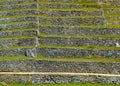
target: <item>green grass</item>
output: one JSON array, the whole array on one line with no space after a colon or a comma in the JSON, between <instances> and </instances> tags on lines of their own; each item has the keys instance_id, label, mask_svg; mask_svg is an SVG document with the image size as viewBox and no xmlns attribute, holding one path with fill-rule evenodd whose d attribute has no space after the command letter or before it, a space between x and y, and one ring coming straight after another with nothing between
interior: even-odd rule
<instances>
[{"instance_id":1,"label":"green grass","mask_svg":"<svg viewBox=\"0 0 120 86\"><path fill-rule=\"evenodd\" d=\"M44 37L54 37L58 38L56 37L61 38L120 38L120 35L91 35L93 36L89 35L81 36L77 35L79 36L75 35L63 34L56 35L52 34L48 34L40 33L39 36Z\"/></svg>"},{"instance_id":2,"label":"green grass","mask_svg":"<svg viewBox=\"0 0 120 86\"><path fill-rule=\"evenodd\" d=\"M46 24L40 23L39 26L45 27L49 26L47 27L58 27L71 28L88 28L92 29L93 28L100 29L107 28L105 29L114 28L120 29L120 25L112 25L106 26L98 25L94 26L96 25L83 26L73 25L75 26L69 25L60 25L50 24Z\"/></svg>"},{"instance_id":3,"label":"green grass","mask_svg":"<svg viewBox=\"0 0 120 86\"><path fill-rule=\"evenodd\" d=\"M61 45L63 46L58 45L60 46L56 45L51 45L43 44L39 44L39 47L42 48L54 48L58 49L56 48L65 49L79 49L92 50L120 50L120 48L119 47L111 46L113 47L105 46L90 46L92 45L86 46L65 46Z\"/></svg>"},{"instance_id":4,"label":"green grass","mask_svg":"<svg viewBox=\"0 0 120 86\"><path fill-rule=\"evenodd\" d=\"M59 8L51 8L41 7L38 9L43 10L55 10L68 11L74 10L75 11L94 11L92 10L96 11L100 11L99 10L98 8L86 8L88 7L84 8L70 8L72 9L68 8L63 8L65 9Z\"/></svg>"},{"instance_id":5,"label":"green grass","mask_svg":"<svg viewBox=\"0 0 120 86\"><path fill-rule=\"evenodd\" d=\"M38 56L37 55L36 60L43 60L56 61L68 61L81 62L120 62L120 58L112 58L98 57L94 57L96 56L91 57L87 57L81 58L83 57L80 58L76 57L78 58L74 57L63 57L65 58L61 57L57 58L47 57L42 56Z\"/></svg>"},{"instance_id":6,"label":"green grass","mask_svg":"<svg viewBox=\"0 0 120 86\"><path fill-rule=\"evenodd\" d=\"M37 85L29 84L9 84L9 86L120 86L120 85L110 84L85 84L75 83L77 84L73 83L71 84L41 84Z\"/></svg>"}]
</instances>

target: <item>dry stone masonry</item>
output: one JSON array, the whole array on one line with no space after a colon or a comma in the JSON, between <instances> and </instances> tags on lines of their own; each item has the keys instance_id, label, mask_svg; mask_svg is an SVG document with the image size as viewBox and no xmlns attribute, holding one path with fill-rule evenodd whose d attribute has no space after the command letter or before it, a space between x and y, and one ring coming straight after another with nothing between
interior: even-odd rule
<instances>
[{"instance_id":1,"label":"dry stone masonry","mask_svg":"<svg viewBox=\"0 0 120 86\"><path fill-rule=\"evenodd\" d=\"M13 51L18 50L17 54L10 52L10 56L16 56L16 55L21 56L35 57L36 56L61 57L82 57L83 55L87 57L91 56L108 57L115 57L120 58L119 49L116 49L116 43L120 43L119 37L120 33L120 32L119 28L117 28L111 27L117 24L112 24L115 22L119 24L116 20L120 17L118 16L112 16L112 14L116 12L119 13L119 9L115 9L115 7L119 6L119 1L97 0L89 0L85 1L81 0L60 0L62 1L56 0L24 0L4 0L6 1L1 0L0 3L0 49L1 53L0 56L9 56L9 55L5 53L8 51ZM114 8L110 8L110 6L114 1ZM106 30L106 26L113 25ZM99 49L96 49L96 46L101 47L103 47ZM83 49L85 45L88 49ZM75 48L77 47L82 47L82 49L81 48L77 49ZM23 53L19 53L22 51L20 50L24 50ZM25 49L26 50L23 49L19 47L24 47ZM62 49L59 49L60 46L62 46ZM89 51L91 52L89 53L84 53ZM70 54L68 53L74 53L74 55ZM111 16L107 15L111 13ZM108 47L105 50L104 47ZM68 47L72 47L70 48L68 50ZM67 50L66 52L63 50ZM82 54L81 49L83 52ZM89 49L91 46L90 50Z\"/></svg>"},{"instance_id":2,"label":"dry stone masonry","mask_svg":"<svg viewBox=\"0 0 120 86\"><path fill-rule=\"evenodd\" d=\"M120 0L0 0L0 59L8 57L11 59L13 57L25 57L29 58L25 60L5 61L0 61L0 72L41 72L60 72L83 73L88 73L109 74L113 74L120 75L120 63L106 62L77 62L69 61L71 62L61 61L52 61L36 60L36 57L41 58L39 57L48 58L78 58L94 57L105 58L120 58L120 47L117 47L116 44L120 44L120 4ZM105 83L120 84L120 76L114 76L116 75L111 76L87 75L66 75L54 74L52 75L48 74L44 75L38 74L8 74L0 74L0 82L19 83L25 83L30 82L34 84L49 83L76 83L80 82L84 83L88 82L89 83Z\"/></svg>"}]
</instances>

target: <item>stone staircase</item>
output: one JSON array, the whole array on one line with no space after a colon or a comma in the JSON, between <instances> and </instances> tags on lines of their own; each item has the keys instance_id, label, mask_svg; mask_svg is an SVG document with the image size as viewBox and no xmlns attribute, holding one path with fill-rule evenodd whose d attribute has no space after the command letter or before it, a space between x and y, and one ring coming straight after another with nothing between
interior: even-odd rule
<instances>
[{"instance_id":1,"label":"stone staircase","mask_svg":"<svg viewBox=\"0 0 120 86\"><path fill-rule=\"evenodd\" d=\"M84 83L88 82L89 83L105 83L120 84L120 63L120 47L116 47L116 43L120 44L120 30L119 19L120 15L119 6L119 0L60 0L1 0L0 3L0 61L0 81L11 83L25 83L32 82L33 84L48 83L76 83L80 82ZM110 59L119 60L118 62L99 61L99 59L105 59ZM98 60L88 61L81 62L80 58L87 59L97 58ZM70 61L71 58L78 59L77 61ZM59 59L63 59L63 61L59 61ZM5 59L6 61L1 61ZM56 60L52 60L56 58Z\"/></svg>"}]
</instances>

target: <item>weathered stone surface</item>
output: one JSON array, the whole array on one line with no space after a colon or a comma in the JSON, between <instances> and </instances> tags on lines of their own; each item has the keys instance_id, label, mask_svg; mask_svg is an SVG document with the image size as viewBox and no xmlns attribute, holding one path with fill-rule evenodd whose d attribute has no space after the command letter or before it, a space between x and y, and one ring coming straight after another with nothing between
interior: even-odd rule
<instances>
[{"instance_id":1,"label":"weathered stone surface","mask_svg":"<svg viewBox=\"0 0 120 86\"><path fill-rule=\"evenodd\" d=\"M62 1L56 0L47 0L45 1L54 2L81 2L85 0L60 0ZM91 2L89 1L93 2L97 2L99 0L87 0L84 2Z\"/></svg>"},{"instance_id":2,"label":"weathered stone surface","mask_svg":"<svg viewBox=\"0 0 120 86\"><path fill-rule=\"evenodd\" d=\"M34 38L18 38L14 39L10 38L12 39L6 39L0 40L0 48L8 48L12 46L35 46L36 44L36 39Z\"/></svg>"},{"instance_id":3,"label":"weathered stone surface","mask_svg":"<svg viewBox=\"0 0 120 86\"><path fill-rule=\"evenodd\" d=\"M113 36L120 35L120 29L118 28L119 29L111 28L108 29L104 28L101 29L97 28L71 28L67 27L69 28L63 27L47 27L49 26L44 27L40 26L39 29L40 27L39 32L47 34L58 35L69 35L84 36L88 36L103 35L108 35Z\"/></svg>"},{"instance_id":4,"label":"weathered stone surface","mask_svg":"<svg viewBox=\"0 0 120 86\"><path fill-rule=\"evenodd\" d=\"M26 9L28 10L20 10L9 12L5 11L7 12L0 12L0 17L1 17L4 16L2 17L9 16L20 16L33 15L37 15L38 13L38 11L36 10L32 10Z\"/></svg>"},{"instance_id":5,"label":"weathered stone surface","mask_svg":"<svg viewBox=\"0 0 120 86\"><path fill-rule=\"evenodd\" d=\"M101 2L103 4L115 6L120 6L120 1L118 0L99 0L99 2Z\"/></svg>"},{"instance_id":6,"label":"weathered stone surface","mask_svg":"<svg viewBox=\"0 0 120 86\"><path fill-rule=\"evenodd\" d=\"M16 49L10 49L0 50L0 57L1 55L4 59L5 57L4 56L25 56L26 49L22 48L18 48Z\"/></svg>"},{"instance_id":7,"label":"weathered stone surface","mask_svg":"<svg viewBox=\"0 0 120 86\"><path fill-rule=\"evenodd\" d=\"M3 11L8 10L6 11L13 10L19 10L24 9L22 10L26 9L30 9L31 8L32 9L37 8L37 3L35 4L25 4L21 5L23 4L19 5L7 5L9 6L5 5L0 6L0 11Z\"/></svg>"},{"instance_id":8,"label":"weathered stone surface","mask_svg":"<svg viewBox=\"0 0 120 86\"><path fill-rule=\"evenodd\" d=\"M75 73L73 72L78 73L96 73L111 74L120 74L120 63L104 62L81 62L77 61L79 62L69 61L52 61L36 60L14 60L10 61L0 61L0 71L3 72L34 72L32 71L37 72L71 72Z\"/></svg>"},{"instance_id":9,"label":"weathered stone surface","mask_svg":"<svg viewBox=\"0 0 120 86\"><path fill-rule=\"evenodd\" d=\"M112 8L110 9L103 9L104 11L104 13L111 14L119 14L120 13L120 9L116 9Z\"/></svg>"},{"instance_id":10,"label":"weathered stone surface","mask_svg":"<svg viewBox=\"0 0 120 86\"><path fill-rule=\"evenodd\" d=\"M37 55L37 49L35 48L31 49L27 49L26 52L26 56L31 57L36 57Z\"/></svg>"},{"instance_id":11,"label":"weathered stone surface","mask_svg":"<svg viewBox=\"0 0 120 86\"><path fill-rule=\"evenodd\" d=\"M0 36L1 38L4 37L8 37L21 36L37 36L37 31L35 30L24 30L20 31L12 31L4 32L0 32Z\"/></svg>"},{"instance_id":12,"label":"weathered stone surface","mask_svg":"<svg viewBox=\"0 0 120 86\"><path fill-rule=\"evenodd\" d=\"M94 76L90 75L92 76L87 75L89 76L85 75L77 75L79 76L75 75L33 75L32 79L32 83L35 84L51 83L53 83L51 84L55 83L53 84L58 83L56 84L61 83L98 83L107 84L105 83L110 84L120 84L120 77L118 76Z\"/></svg>"},{"instance_id":13,"label":"weathered stone surface","mask_svg":"<svg viewBox=\"0 0 120 86\"><path fill-rule=\"evenodd\" d=\"M9 5L16 4L21 4L31 2L37 2L37 0L24 0L26 1L22 0L11 0L7 1L0 1L0 5L7 5L5 4Z\"/></svg>"},{"instance_id":14,"label":"weathered stone surface","mask_svg":"<svg viewBox=\"0 0 120 86\"><path fill-rule=\"evenodd\" d=\"M65 58L63 57L69 57L67 58L71 57L75 57L79 58L90 57L96 56L97 57L104 57L115 58L119 58L120 56L120 50L104 50L90 49L82 49L68 48L38 48L38 52L37 50L39 56L40 55L46 57L55 57L56 58L61 57Z\"/></svg>"},{"instance_id":15,"label":"weathered stone surface","mask_svg":"<svg viewBox=\"0 0 120 86\"><path fill-rule=\"evenodd\" d=\"M91 11L79 10L72 10L66 11L68 10L64 11L66 10L41 10L39 11L42 17L42 15L45 16L43 15L52 16L86 16L84 15L89 16L101 16L103 14L102 11L98 10L91 10L93 11L89 10Z\"/></svg>"},{"instance_id":16,"label":"weathered stone surface","mask_svg":"<svg viewBox=\"0 0 120 86\"><path fill-rule=\"evenodd\" d=\"M5 30L16 29L23 28L24 29L25 28L29 28L27 29L32 28L37 28L39 26L37 24L33 22L33 23L22 22L24 23L22 24L1 24L0 26L0 30Z\"/></svg>"},{"instance_id":17,"label":"weathered stone surface","mask_svg":"<svg viewBox=\"0 0 120 86\"><path fill-rule=\"evenodd\" d=\"M0 71L3 72L1 71L8 72L14 72L12 71L16 72L20 71L18 72L22 71L21 72L23 71L26 72L34 70L33 68L34 64L34 60L16 60L12 61L0 61ZM23 52L23 54L24 54L24 53Z\"/></svg>"},{"instance_id":18,"label":"weathered stone surface","mask_svg":"<svg viewBox=\"0 0 120 86\"><path fill-rule=\"evenodd\" d=\"M82 26L87 25L105 25L105 19L101 17L95 17L93 18L41 18L40 17L39 22L43 22L41 23L46 24L50 25L48 24L59 25L72 25L70 26L77 25L84 25Z\"/></svg>"},{"instance_id":19,"label":"weathered stone surface","mask_svg":"<svg viewBox=\"0 0 120 86\"><path fill-rule=\"evenodd\" d=\"M37 17L26 16L26 17L13 18L0 18L0 24L13 23L20 22L24 22L24 21L28 22L31 21L35 21L33 22L37 21Z\"/></svg>"},{"instance_id":20,"label":"weathered stone surface","mask_svg":"<svg viewBox=\"0 0 120 86\"><path fill-rule=\"evenodd\" d=\"M77 9L86 7L91 8L101 8L100 5L96 4L76 4L78 3L74 4L75 3L71 4L72 3L68 4L58 4L60 3L52 4L44 4L40 3L39 7L42 7L40 8L45 7L49 9L50 8L54 8L61 9L61 7L64 11L65 8L72 8L76 9L77 7Z\"/></svg>"},{"instance_id":21,"label":"weathered stone surface","mask_svg":"<svg viewBox=\"0 0 120 86\"><path fill-rule=\"evenodd\" d=\"M53 84L68 83L94 83L109 84L120 84L120 76L102 76L86 75L58 75L60 74L56 75L39 75L41 74L37 75L27 75L29 74L23 75L12 75L8 74L10 75L0 75L0 81L3 82L3 81L9 83L26 83L30 82L28 83L39 84L45 84L49 83Z\"/></svg>"},{"instance_id":22,"label":"weathered stone surface","mask_svg":"<svg viewBox=\"0 0 120 86\"><path fill-rule=\"evenodd\" d=\"M30 79L31 75L0 75L0 82L14 83L27 83L31 82L31 77Z\"/></svg>"},{"instance_id":23,"label":"weathered stone surface","mask_svg":"<svg viewBox=\"0 0 120 86\"><path fill-rule=\"evenodd\" d=\"M72 38L58 37L39 37L39 43L42 44L60 46L115 46L117 45L115 44L120 42L120 39L118 38L74 38L70 37Z\"/></svg>"}]
</instances>

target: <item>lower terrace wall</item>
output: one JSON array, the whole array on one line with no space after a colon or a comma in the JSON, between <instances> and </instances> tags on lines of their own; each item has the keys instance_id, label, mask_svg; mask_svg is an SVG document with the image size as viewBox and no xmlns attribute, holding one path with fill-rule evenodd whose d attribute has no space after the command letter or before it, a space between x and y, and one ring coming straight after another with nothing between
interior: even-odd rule
<instances>
[{"instance_id":1,"label":"lower terrace wall","mask_svg":"<svg viewBox=\"0 0 120 86\"><path fill-rule=\"evenodd\" d=\"M120 74L120 63L116 63L104 62L76 62L70 61L72 62L60 61L52 61L36 60L16 60L14 61L0 61L0 72L71 72L75 73L73 72L80 73L96 73L111 74Z\"/></svg>"}]
</instances>

